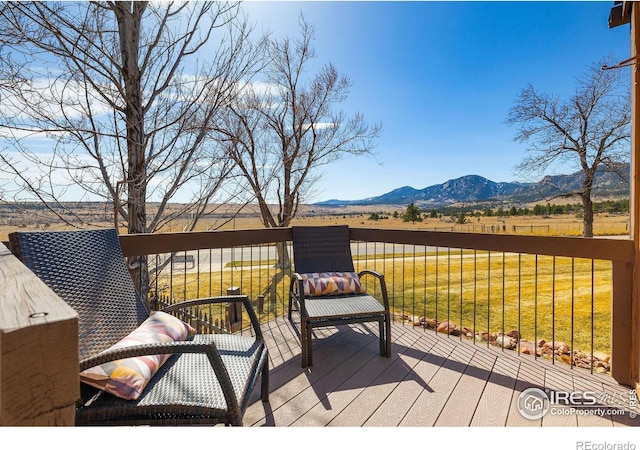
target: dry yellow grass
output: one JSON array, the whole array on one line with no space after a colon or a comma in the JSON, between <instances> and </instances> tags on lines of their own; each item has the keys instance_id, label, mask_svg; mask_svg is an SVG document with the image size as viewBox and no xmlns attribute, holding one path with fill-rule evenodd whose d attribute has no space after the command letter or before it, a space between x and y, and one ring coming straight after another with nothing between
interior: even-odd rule
<instances>
[{"instance_id":1,"label":"dry yellow grass","mask_svg":"<svg viewBox=\"0 0 640 450\"><path fill-rule=\"evenodd\" d=\"M609 351L610 327L611 271L610 262L595 262L592 273L590 261L530 256L517 256L464 251L462 255L456 249L449 258L442 250L437 258L433 253L424 252L402 258L402 254L368 255L369 261L356 256L357 269L372 268L385 274L390 291L390 298L395 310L413 316L452 320L461 328L495 332L519 329L524 338L564 341L581 350L591 351L591 329L594 329L593 344L594 350ZM322 225L345 224L353 227L507 233L538 235L581 235L581 219L567 216L542 217L474 218L464 225L455 224L451 219L429 219L413 224L392 218L393 209L355 208L340 210L329 208L322 210L306 207L295 221L294 225ZM172 292L175 299L222 293L230 286L241 286L243 292L255 299L259 294L266 295L265 314L282 314L286 308L289 274L273 267L273 262L263 261L213 273L183 274L159 278L157 286L159 291ZM596 235L628 235L629 219L628 215L597 215L595 222ZM258 217L238 217L225 223L204 221L199 228L242 229L262 227ZM5 240L17 227L1 226L0 240ZM390 218L376 221L367 220L371 212L382 212ZM180 223L176 223L166 231L181 231ZM53 224L49 229L66 228ZM19 229L36 229L35 225ZM108 222L95 226L111 226Z\"/></svg>"},{"instance_id":2,"label":"dry yellow grass","mask_svg":"<svg viewBox=\"0 0 640 450\"><path fill-rule=\"evenodd\" d=\"M395 312L412 316L454 321L460 330L464 327L480 332L506 332L516 328L528 340L545 339L565 342L577 349L591 352L593 331L593 349L608 353L610 345L611 264L603 261L593 261L580 259L526 256L454 251L450 255L423 253L415 256L398 254L356 260L356 270L371 268L385 274L391 303ZM265 294L265 314L271 317L285 313L290 279L288 272L257 262L255 266L247 264L220 272L196 275L183 273L161 279L160 286L171 290L176 299L221 294L230 286L238 286L253 299ZM377 294L377 287L365 278L367 289Z\"/></svg>"},{"instance_id":3,"label":"dry yellow grass","mask_svg":"<svg viewBox=\"0 0 640 450\"><path fill-rule=\"evenodd\" d=\"M548 236L552 235L579 236L582 232L582 219L569 215L559 215L546 218L537 216L492 217L468 218L466 224L456 224L452 218L448 217L437 219L428 218L414 224L392 217L394 212L403 213L403 208L398 206L355 206L336 208L309 206L302 206L298 215L293 221L293 225L323 225L344 224L354 227L393 229L404 229L471 232L504 233ZM226 215L219 211L215 217L203 219L196 230L218 229L225 230L263 228L256 207L247 206L240 217L231 218L232 207ZM629 214L599 214L595 216L594 229L596 235L624 235L629 233ZM43 220L36 217L25 221L22 228L15 225L0 225L0 240L7 240L9 233L13 231L43 229ZM183 231L184 221L176 220L160 231ZM95 217L103 217L102 221L91 222L97 227L106 227L113 226L112 222L104 221L108 215L94 213ZM47 229L64 229L69 227L63 224L51 223ZM375 221L368 218L373 213L378 213L388 218Z\"/></svg>"}]
</instances>

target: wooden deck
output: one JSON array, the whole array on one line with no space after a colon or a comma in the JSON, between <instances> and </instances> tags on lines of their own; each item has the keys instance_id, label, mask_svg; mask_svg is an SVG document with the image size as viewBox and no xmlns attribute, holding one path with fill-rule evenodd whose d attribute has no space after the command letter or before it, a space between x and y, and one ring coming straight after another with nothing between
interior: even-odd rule
<instances>
[{"instance_id":1,"label":"wooden deck","mask_svg":"<svg viewBox=\"0 0 640 450\"><path fill-rule=\"evenodd\" d=\"M356 325L316 330L314 345L314 366L304 369L300 365L300 348L295 329L286 318L278 318L262 326L270 350L270 403L260 403L256 392L244 418L244 426L309 427L429 427L434 426L485 427L541 426L588 427L639 426L640 420L632 411L640 412L640 405L635 406L629 400L630 389L615 382L611 377L533 357L470 342L399 323L392 324L393 349L391 358L379 357L378 352L377 326ZM568 406L552 406L542 419L530 420L521 415L517 407L518 395L531 386L558 392L594 392L598 399L600 415L581 409L582 413L567 410Z\"/></svg>"}]
</instances>

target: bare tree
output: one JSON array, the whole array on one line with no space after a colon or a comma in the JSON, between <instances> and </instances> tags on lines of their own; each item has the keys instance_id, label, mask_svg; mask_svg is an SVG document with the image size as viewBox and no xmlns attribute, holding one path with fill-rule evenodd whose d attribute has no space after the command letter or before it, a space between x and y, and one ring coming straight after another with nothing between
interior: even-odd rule
<instances>
[{"instance_id":1,"label":"bare tree","mask_svg":"<svg viewBox=\"0 0 640 450\"><path fill-rule=\"evenodd\" d=\"M219 2L150 2L110 1L105 2L5 2L0 10L0 43L3 53L0 78L13 80L0 86L3 112L0 124L11 151L0 154L0 167L14 176L18 189L14 200L27 194L42 201L61 218L75 225L77 219L62 201L67 190L81 188L85 194L111 202L115 212L126 224L129 234L157 231L177 215L185 214L192 219L184 228L192 230L211 202L219 195L222 182L233 166L224 149L205 139L223 106L230 103L243 81L255 68L257 48L248 42L249 28L240 15L239 4ZM169 211L168 204L187 191L191 196L180 211ZM45 152L34 149L34 138L46 138L51 147ZM147 266L143 259L129 262L132 267Z\"/></svg>"},{"instance_id":2,"label":"bare tree","mask_svg":"<svg viewBox=\"0 0 640 450\"><path fill-rule=\"evenodd\" d=\"M229 152L259 207L264 227L288 227L318 176L318 169L337 160L346 154L359 155L370 154L380 131L380 125L368 126L360 114L349 117L335 108L347 98L351 83L348 77L340 75L332 64L324 65L310 80L306 76L315 54L312 44L314 37L314 29L301 16L299 40L286 39L269 41L264 82L247 86L239 100L230 106L223 126L217 130L220 141L227 145Z\"/></svg>"},{"instance_id":3,"label":"bare tree","mask_svg":"<svg viewBox=\"0 0 640 450\"><path fill-rule=\"evenodd\" d=\"M576 167L582 173L582 183L578 190L561 193L563 197L580 196L583 208L584 237L592 237L594 219L592 197L596 172L603 169L615 172L624 179L628 179L628 174L621 172L630 156L629 146L631 118L628 81L620 71L602 69L607 61L591 64L587 71L577 79L577 85L574 94L565 98L540 92L530 85L521 91L508 114L507 123L520 126L515 141L529 143L529 155L516 169L521 173L542 173L554 164L559 163L566 167Z\"/></svg>"}]
</instances>

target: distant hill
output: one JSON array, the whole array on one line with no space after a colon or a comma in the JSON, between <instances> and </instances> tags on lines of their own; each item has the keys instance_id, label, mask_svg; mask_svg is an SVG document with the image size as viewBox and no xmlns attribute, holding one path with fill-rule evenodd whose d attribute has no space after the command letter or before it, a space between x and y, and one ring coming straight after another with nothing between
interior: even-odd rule
<instances>
[{"instance_id":1,"label":"distant hill","mask_svg":"<svg viewBox=\"0 0 640 450\"><path fill-rule=\"evenodd\" d=\"M424 188L419 190L409 186L401 187L379 196L356 200L329 200L315 204L323 206L368 205L406 205L413 203L422 207L438 207L459 204L496 202L520 204L547 201L556 196L579 189L583 179L582 172L566 175L545 176L541 181L534 183L508 182L495 182L478 175L468 175ZM629 196L629 185L628 180L623 180L614 172L603 170L596 174L593 193L593 198L617 198ZM629 173L628 164L622 173Z\"/></svg>"}]
</instances>

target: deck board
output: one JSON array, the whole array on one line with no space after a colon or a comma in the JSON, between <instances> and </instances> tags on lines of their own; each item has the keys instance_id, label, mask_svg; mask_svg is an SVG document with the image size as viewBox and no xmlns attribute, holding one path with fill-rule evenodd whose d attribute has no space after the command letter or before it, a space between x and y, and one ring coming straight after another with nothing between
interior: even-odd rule
<instances>
[{"instance_id":1,"label":"deck board","mask_svg":"<svg viewBox=\"0 0 640 450\"><path fill-rule=\"evenodd\" d=\"M640 419L632 416L628 398L630 389L617 383L607 375L593 374L589 371L480 344L399 323L392 323L392 355L388 358L379 356L378 326L356 325L314 329L314 365L302 369L300 346L296 330L286 318L276 318L262 325L270 356L270 402L264 405L255 391L244 417L245 426L308 427L416 427L432 426L511 427L516 426L539 427L591 427L640 426ZM588 391L597 393L602 407L623 409L624 415L548 414L537 420L529 420L521 415L517 406L518 396L529 387L560 391Z\"/></svg>"},{"instance_id":2,"label":"deck board","mask_svg":"<svg viewBox=\"0 0 640 450\"><path fill-rule=\"evenodd\" d=\"M390 361L381 361L385 366L383 370L374 378L371 383L367 386L330 422L328 426L362 426L374 414L393 392L395 388L403 382L413 371L416 362L407 360L406 355L416 348L418 340L414 335L413 339L398 341L404 345L403 349L392 356ZM366 367L362 369L370 371L374 367ZM379 357L371 363L381 362Z\"/></svg>"},{"instance_id":3,"label":"deck board","mask_svg":"<svg viewBox=\"0 0 640 450\"><path fill-rule=\"evenodd\" d=\"M447 358L434 361L430 355L440 353L440 349L436 350L437 346L443 347L442 343L436 342L430 343L428 349L422 348L405 352L401 357L407 365L411 365L412 369L403 382L396 386L391 396L387 398L365 423L364 426L393 427L398 426L407 414L416 400L424 390L432 390L428 383ZM442 354L449 355L452 349L448 345L446 350L442 350Z\"/></svg>"},{"instance_id":4,"label":"deck board","mask_svg":"<svg viewBox=\"0 0 640 450\"><path fill-rule=\"evenodd\" d=\"M459 347L455 347L453 351L449 355L444 363L437 371L429 382L430 390L424 390L420 395L405 418L399 426L433 426L444 409L453 391L467 366L469 360L468 349Z\"/></svg>"},{"instance_id":5,"label":"deck board","mask_svg":"<svg viewBox=\"0 0 640 450\"><path fill-rule=\"evenodd\" d=\"M347 343L340 343L338 351L332 353L327 357L321 357L325 348L319 348L315 365L306 370L301 370L299 359L296 359L291 371L298 374L281 391L287 400L276 411L273 419L278 426L290 426L316 404L320 404L327 408L331 408L331 404L326 399L326 394L339 388L340 384L344 379L348 378L355 368L373 359L376 355L376 342L371 342L363 348L362 346L365 336L360 334L360 339L351 340Z\"/></svg>"},{"instance_id":6,"label":"deck board","mask_svg":"<svg viewBox=\"0 0 640 450\"><path fill-rule=\"evenodd\" d=\"M437 426L468 426L472 421L476 406L479 402L495 363L495 358L488 358L482 352L476 351L469 364L460 378L448 401L447 405L438 418L435 424Z\"/></svg>"},{"instance_id":7,"label":"deck board","mask_svg":"<svg viewBox=\"0 0 640 450\"><path fill-rule=\"evenodd\" d=\"M496 360L487 383L477 404L470 426L498 427L506 426L510 406L515 387L519 364L503 358L496 358Z\"/></svg>"},{"instance_id":8,"label":"deck board","mask_svg":"<svg viewBox=\"0 0 640 450\"><path fill-rule=\"evenodd\" d=\"M336 417L351 405L354 400L369 386L375 386L375 380L378 375L394 363L398 357L398 353L394 353L390 358L385 358L378 355L379 347L377 338L370 338L365 352L360 352L336 370L325 384L322 397L301 417L295 422L293 426L309 426L328 425L335 426L339 423L344 424L348 417L349 411L335 422ZM397 342L412 345L418 340L414 337L407 341L405 333L401 333Z\"/></svg>"},{"instance_id":9,"label":"deck board","mask_svg":"<svg viewBox=\"0 0 640 450\"><path fill-rule=\"evenodd\" d=\"M578 426L583 427L602 427L606 426L610 427L613 426L612 417L608 414L603 414L602 416L594 415L581 415L577 417L578 421ZM580 378L573 378L574 383L573 387L575 391L587 392L604 392L604 387L603 383L591 380ZM602 398L598 398L598 402L602 402Z\"/></svg>"},{"instance_id":10,"label":"deck board","mask_svg":"<svg viewBox=\"0 0 640 450\"><path fill-rule=\"evenodd\" d=\"M553 406L551 413L546 415L543 419L543 426L568 427L573 426L577 426L577 415L571 413L572 407L568 405L563 404ZM574 389L573 379L558 371L554 371L547 369L545 372L545 386L546 390L568 393L572 393ZM554 413L556 411L559 413Z\"/></svg>"},{"instance_id":11,"label":"deck board","mask_svg":"<svg viewBox=\"0 0 640 450\"><path fill-rule=\"evenodd\" d=\"M338 367L344 367L345 362L353 357L355 353L362 352L364 359L371 359L375 354L363 345L362 341L368 338L365 334L353 332L348 328L342 333L326 334L315 342L315 365L304 370L301 366L300 351L295 352L295 356L279 366L274 367L270 375L270 385L271 389L270 402L271 413L261 418L260 403L255 403L249 407L245 415L244 422L252 425L265 424L283 426L288 426L304 413L304 409L310 400L309 395L315 395L313 385L332 380L328 375ZM336 386L328 386L329 389Z\"/></svg>"}]
</instances>

